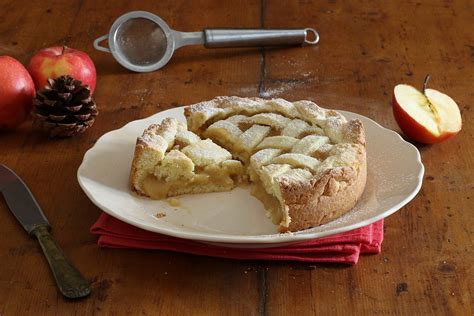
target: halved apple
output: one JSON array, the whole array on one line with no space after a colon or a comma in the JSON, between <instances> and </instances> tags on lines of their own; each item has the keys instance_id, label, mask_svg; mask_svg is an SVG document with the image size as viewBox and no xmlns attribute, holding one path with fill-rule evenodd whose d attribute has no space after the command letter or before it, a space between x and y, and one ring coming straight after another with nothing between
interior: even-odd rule
<instances>
[{"instance_id":1,"label":"halved apple","mask_svg":"<svg viewBox=\"0 0 474 316\"><path fill-rule=\"evenodd\" d=\"M394 116L402 131L409 137L421 143L430 144L443 141L455 135L461 130L462 124L461 116L458 105L451 97L436 90L426 88L427 83L429 76L426 77L423 92L409 85L401 84L395 86L392 103Z\"/></svg>"}]
</instances>

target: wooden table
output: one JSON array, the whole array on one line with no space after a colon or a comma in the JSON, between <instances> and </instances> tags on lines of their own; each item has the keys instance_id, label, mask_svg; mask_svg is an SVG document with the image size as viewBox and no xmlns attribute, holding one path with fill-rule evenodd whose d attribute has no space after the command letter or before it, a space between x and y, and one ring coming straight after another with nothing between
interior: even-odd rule
<instances>
[{"instance_id":1,"label":"wooden table","mask_svg":"<svg viewBox=\"0 0 474 316\"><path fill-rule=\"evenodd\" d=\"M0 161L14 169L31 188L52 224L55 237L75 264L92 282L93 291L90 297L81 301L66 301L60 296L38 244L26 235L2 201L0 205L1 238L0 243L0 315L77 314L148 315L167 314L264 315L295 314L443 314L472 315L474 311L473 198L473 109L474 56L473 7L470 1L419 1L366 2L301 0L297 1L199 1L172 0L148 1L33 1L0 0L0 55L10 55L26 63L35 51L58 43L88 52L95 63L99 74L95 97L100 110L96 125L83 135L65 140L49 140L26 123L15 131L0 134ZM420 86L426 73L432 74L432 86L453 96L462 110L464 129L457 137L442 144L419 147L426 169L424 187L411 203L386 220L383 250L380 255L363 257L356 266L235 261L160 251L114 250L99 249L89 229L100 213L80 189L76 179L76 172L84 154L100 136L129 122L168 108L209 99L217 95L283 97L291 100L310 99L323 106L353 111L372 118L384 126L399 131L391 110L392 89L398 82ZM109 54L94 51L92 40L107 32L115 18L128 11L139 9L158 13L175 29L191 31L213 26L266 28L313 27L321 32L321 44L315 47L268 50L253 49L207 50L201 47L190 47L177 52L168 66L155 73L133 74L120 67Z\"/></svg>"}]
</instances>

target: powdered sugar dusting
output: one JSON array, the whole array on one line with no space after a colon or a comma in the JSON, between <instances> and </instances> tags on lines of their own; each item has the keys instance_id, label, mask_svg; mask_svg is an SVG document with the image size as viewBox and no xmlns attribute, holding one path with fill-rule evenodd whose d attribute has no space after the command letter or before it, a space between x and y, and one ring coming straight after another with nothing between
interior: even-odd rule
<instances>
[{"instance_id":1,"label":"powdered sugar dusting","mask_svg":"<svg viewBox=\"0 0 474 316\"><path fill-rule=\"evenodd\" d=\"M292 89L295 85L290 83L291 84L284 84L279 86L279 87L271 89L267 89L264 91L260 93L260 96L264 98L269 98L273 97L278 96Z\"/></svg>"},{"instance_id":2,"label":"powdered sugar dusting","mask_svg":"<svg viewBox=\"0 0 474 316\"><path fill-rule=\"evenodd\" d=\"M273 82L272 87L265 86L259 93L259 97L264 98L282 97L285 94L293 90L298 87L303 86L314 80L313 74L310 72L305 72L301 74L300 73L300 77L296 79L293 78L289 79L274 79ZM237 94L246 96L250 94L251 95L256 93L258 89L256 86L245 86L240 88Z\"/></svg>"}]
</instances>

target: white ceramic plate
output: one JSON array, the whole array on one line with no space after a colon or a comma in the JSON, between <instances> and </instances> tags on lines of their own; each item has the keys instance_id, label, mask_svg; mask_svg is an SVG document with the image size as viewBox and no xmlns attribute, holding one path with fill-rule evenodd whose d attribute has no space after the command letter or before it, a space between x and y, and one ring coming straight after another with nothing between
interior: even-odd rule
<instances>
[{"instance_id":1,"label":"white ceramic plate","mask_svg":"<svg viewBox=\"0 0 474 316\"><path fill-rule=\"evenodd\" d=\"M179 196L180 206L175 208L164 201L151 200L132 193L129 188L129 175L136 139L148 125L159 122L166 117L173 117L184 121L183 107L161 112L147 118L131 122L119 129L103 135L85 155L82 163L78 170L78 180L81 187L94 204L107 213L123 221L146 230L177 237L234 247L268 247L331 235L361 227L391 215L414 198L421 187L424 171L419 152L414 146L406 142L395 132L384 128L372 120L360 115L344 111L339 111L349 119L358 118L364 123L366 134L368 162L368 181L364 194L354 209L338 219L324 225L295 233L278 234L277 229L266 216L262 204L249 193L248 189L237 188L229 192ZM156 213L163 213L167 216L156 218Z\"/></svg>"}]
</instances>

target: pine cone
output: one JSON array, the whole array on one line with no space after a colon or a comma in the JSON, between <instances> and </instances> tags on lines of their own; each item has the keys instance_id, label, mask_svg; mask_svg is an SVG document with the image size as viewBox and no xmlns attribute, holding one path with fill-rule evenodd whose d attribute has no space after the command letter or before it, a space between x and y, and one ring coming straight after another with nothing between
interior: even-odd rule
<instances>
[{"instance_id":1,"label":"pine cone","mask_svg":"<svg viewBox=\"0 0 474 316\"><path fill-rule=\"evenodd\" d=\"M90 89L87 85L83 85L82 82L67 75L54 79L48 79L48 84L42 89L38 91L34 100L32 113L34 125L38 126L43 129L49 132L50 137L69 137L83 132L93 124L98 113L96 105L91 95Z\"/></svg>"}]
</instances>

